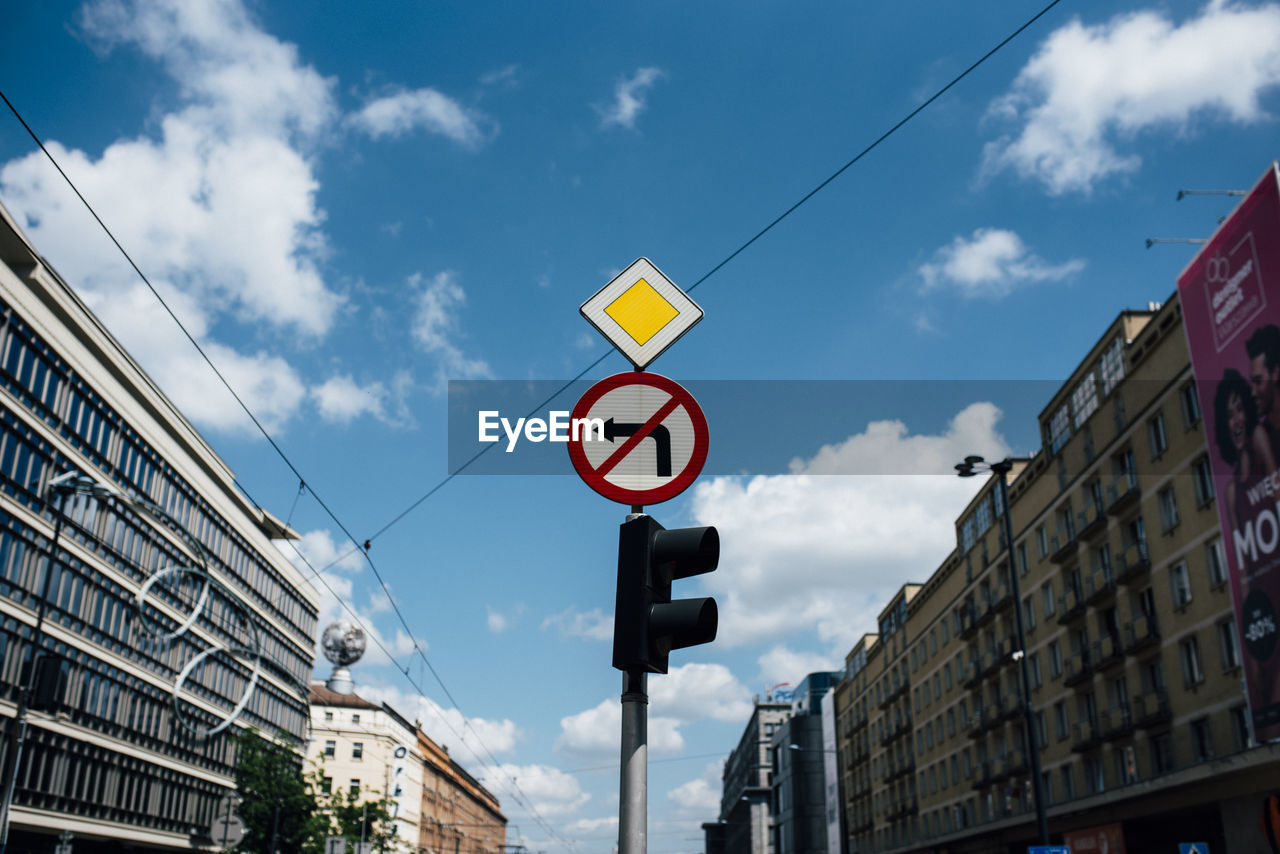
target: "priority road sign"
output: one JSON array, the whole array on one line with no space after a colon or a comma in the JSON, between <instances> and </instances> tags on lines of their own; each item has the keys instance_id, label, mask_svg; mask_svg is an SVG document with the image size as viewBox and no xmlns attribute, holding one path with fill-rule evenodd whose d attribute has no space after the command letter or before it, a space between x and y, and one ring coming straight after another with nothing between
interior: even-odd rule
<instances>
[{"instance_id":1,"label":"priority road sign","mask_svg":"<svg viewBox=\"0 0 1280 854\"><path fill-rule=\"evenodd\" d=\"M703 318L703 310L646 258L640 257L579 307L581 314L640 371Z\"/></svg>"},{"instance_id":2,"label":"priority road sign","mask_svg":"<svg viewBox=\"0 0 1280 854\"><path fill-rule=\"evenodd\" d=\"M628 505L658 504L679 494L695 480L705 463L710 436L704 414L690 393L674 381L653 373L629 372L611 376L593 385L578 401L570 420L583 426L567 443L574 468L589 487L608 499Z\"/></svg>"}]
</instances>

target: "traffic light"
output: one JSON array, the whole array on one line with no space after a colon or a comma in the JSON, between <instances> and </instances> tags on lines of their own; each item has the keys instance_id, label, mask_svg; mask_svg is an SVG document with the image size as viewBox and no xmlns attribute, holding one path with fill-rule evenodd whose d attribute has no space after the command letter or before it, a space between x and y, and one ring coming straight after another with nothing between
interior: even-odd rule
<instances>
[{"instance_id":1,"label":"traffic light","mask_svg":"<svg viewBox=\"0 0 1280 854\"><path fill-rule=\"evenodd\" d=\"M704 527L666 530L650 516L642 515L620 525L617 595L615 614L613 666L622 671L639 670L664 674L668 672L668 656L671 650L710 642L715 639L718 621L717 605L713 598L671 599L672 580L710 572L717 568L719 553L719 538L715 527Z\"/></svg>"}]
</instances>

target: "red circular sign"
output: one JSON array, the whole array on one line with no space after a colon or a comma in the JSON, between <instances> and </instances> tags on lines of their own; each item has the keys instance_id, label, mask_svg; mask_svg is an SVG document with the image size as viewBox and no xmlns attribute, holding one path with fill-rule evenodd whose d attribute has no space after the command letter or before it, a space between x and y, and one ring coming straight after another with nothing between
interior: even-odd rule
<instances>
[{"instance_id":1,"label":"red circular sign","mask_svg":"<svg viewBox=\"0 0 1280 854\"><path fill-rule=\"evenodd\" d=\"M625 505L642 505L660 503L678 495L694 481L704 466L709 445L709 434L704 414L689 392L673 380L649 372L627 372L605 378L588 389L571 412L571 435L568 448L574 467L585 483L602 496Z\"/></svg>"}]
</instances>

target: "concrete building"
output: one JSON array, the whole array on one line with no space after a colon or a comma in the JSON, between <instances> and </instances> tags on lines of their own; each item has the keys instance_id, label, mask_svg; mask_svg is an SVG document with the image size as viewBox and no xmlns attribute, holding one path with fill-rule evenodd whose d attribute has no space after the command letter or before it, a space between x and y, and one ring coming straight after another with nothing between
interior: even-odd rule
<instances>
[{"instance_id":1,"label":"concrete building","mask_svg":"<svg viewBox=\"0 0 1280 854\"><path fill-rule=\"evenodd\" d=\"M419 850L427 854L500 854L506 844L507 820L500 810L499 800L450 756L447 747L438 744L419 729L417 733L419 751L424 759Z\"/></svg>"},{"instance_id":2,"label":"concrete building","mask_svg":"<svg viewBox=\"0 0 1280 854\"><path fill-rule=\"evenodd\" d=\"M241 492L227 466L26 239L8 212L0 208L0 579L0 750L7 765L17 757L8 750L27 661L36 658L40 692L18 767L9 851L52 850L59 832L72 831L77 854L138 849L178 851L207 848L215 806L233 789L234 731L243 726L304 738L307 724L306 686L313 663L317 600L314 590L270 542L291 532ZM214 651L221 644L251 650L234 658Z\"/></svg>"},{"instance_id":3,"label":"concrete building","mask_svg":"<svg viewBox=\"0 0 1280 854\"><path fill-rule=\"evenodd\" d=\"M1137 852L1175 850L1178 842L1207 842L1211 851L1261 852L1256 832L1259 801L1280 782L1280 744L1257 746L1252 740L1241 686L1240 657L1203 430L1176 295L1166 305L1119 314L1040 413L1042 448L1011 473L1009 508L1001 507L989 481L955 520L957 547L919 584L905 585L882 615L878 634L868 634L850 651L836 701L848 852L1013 852L1035 842L1034 804L1019 701L1015 608L1021 608L1051 840ZM1011 512L1013 547L1004 542L1000 518ZM1016 572L1022 601L1014 601L1011 573Z\"/></svg>"},{"instance_id":4,"label":"concrete building","mask_svg":"<svg viewBox=\"0 0 1280 854\"><path fill-rule=\"evenodd\" d=\"M773 762L772 740L775 729L791 716L790 702L777 702L768 696L763 703L757 697L751 717L738 744L727 759L722 777L722 799L718 825L704 825L707 850L711 852L713 847L728 854L774 854L771 812L771 785Z\"/></svg>"},{"instance_id":5,"label":"concrete building","mask_svg":"<svg viewBox=\"0 0 1280 854\"><path fill-rule=\"evenodd\" d=\"M364 801L376 801L386 797L391 801L390 811L395 820L398 851L415 851L419 844L425 759L419 749L418 728L386 704L375 704L352 693L337 693L317 681L311 685L311 736L307 759L310 767L320 770L326 788L339 787Z\"/></svg>"},{"instance_id":6,"label":"concrete building","mask_svg":"<svg viewBox=\"0 0 1280 854\"><path fill-rule=\"evenodd\" d=\"M827 854L827 815L825 805L824 747L821 702L823 697L840 678L840 672L815 672L805 677L793 693L790 717L776 725L772 737L771 812L773 828L773 849L776 854Z\"/></svg>"}]
</instances>

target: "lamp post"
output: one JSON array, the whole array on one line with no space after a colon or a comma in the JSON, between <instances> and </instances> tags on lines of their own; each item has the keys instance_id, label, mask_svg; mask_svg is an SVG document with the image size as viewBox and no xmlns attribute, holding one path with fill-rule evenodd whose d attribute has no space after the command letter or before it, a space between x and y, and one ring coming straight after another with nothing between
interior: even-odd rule
<instances>
[{"instance_id":1,"label":"lamp post","mask_svg":"<svg viewBox=\"0 0 1280 854\"><path fill-rule=\"evenodd\" d=\"M955 466L959 477L970 477L985 471L997 475L996 489L1002 511L1005 545L1008 555L1009 577L1014 603L1016 637L1018 648L1013 654L1019 663L1021 697L1024 719L1024 741L1031 768L1033 796L1036 812L1037 827L1040 846L1050 845L1043 788L1041 765L1036 738L1035 718L1031 697L1029 669L1026 653L1026 642L1017 569L1015 565L1011 509L1008 497L1007 475L1012 469L1012 459L988 463L981 456L971 455Z\"/></svg>"}]
</instances>

